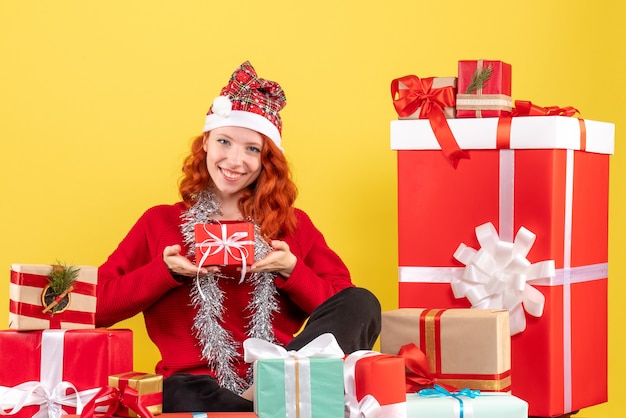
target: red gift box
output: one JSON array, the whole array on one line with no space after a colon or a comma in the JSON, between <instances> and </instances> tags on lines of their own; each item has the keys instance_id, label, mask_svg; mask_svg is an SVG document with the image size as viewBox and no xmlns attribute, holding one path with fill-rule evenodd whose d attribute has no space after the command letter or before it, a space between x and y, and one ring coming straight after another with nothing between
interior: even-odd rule
<instances>
[{"instance_id":1,"label":"red gift box","mask_svg":"<svg viewBox=\"0 0 626 418\"><path fill-rule=\"evenodd\" d=\"M5 413L13 413L15 418L47 417L49 412L60 415L62 410L68 413L77 413L77 404L79 410L103 387L108 385L108 376L132 369L133 359L132 331L125 329L95 329L87 330L0 331L0 358L2 362L0 369L0 401ZM45 397L44 391L48 393L50 398ZM34 390L32 395L27 394Z\"/></svg>"},{"instance_id":2,"label":"red gift box","mask_svg":"<svg viewBox=\"0 0 626 418\"><path fill-rule=\"evenodd\" d=\"M218 265L222 266L233 265L245 267L254 263L254 226L251 222L231 221L221 221L215 223L199 224L195 224L196 257L196 262L198 266Z\"/></svg>"},{"instance_id":3,"label":"red gift box","mask_svg":"<svg viewBox=\"0 0 626 418\"><path fill-rule=\"evenodd\" d=\"M44 296L49 284L48 275L52 270L54 266L42 264L12 264L10 275L10 289L9 328L21 330L64 329L94 329L96 301L97 267L77 266L79 270L78 276L73 285L73 290L61 300L64 304L63 309L56 312L49 310L45 313Z\"/></svg>"},{"instance_id":4,"label":"red gift box","mask_svg":"<svg viewBox=\"0 0 626 418\"><path fill-rule=\"evenodd\" d=\"M512 110L511 87L511 65L501 61L485 60L459 60L458 65L458 90L456 101L456 118L469 118L496 117L506 115ZM480 79L482 74L487 79L482 83L473 83L475 79Z\"/></svg>"},{"instance_id":5,"label":"red gift box","mask_svg":"<svg viewBox=\"0 0 626 418\"><path fill-rule=\"evenodd\" d=\"M160 414L160 418L259 418L256 414L252 412L188 412L186 413L180 412L178 413L166 413ZM81 415L74 415L68 414L63 418L79 418ZM97 418L104 415L95 414L94 416Z\"/></svg>"},{"instance_id":6,"label":"red gift box","mask_svg":"<svg viewBox=\"0 0 626 418\"><path fill-rule=\"evenodd\" d=\"M451 286L465 271L463 264L453 257L461 242L474 249L482 248L475 234L475 227L490 222L497 227L501 241L514 242L514 233L524 227L537 236L527 255L529 265L553 259L557 276L526 283L546 297L542 316L526 316L526 330L512 337L512 394L529 402L531 416L555 416L607 401L607 295L609 154L613 152L614 124L557 116L513 118L507 145L501 141L498 149L498 119L454 119L450 125L462 149L471 149L469 158L454 171L437 150L436 142L428 124L421 121L392 121L392 148L398 149L399 307L461 308L471 306L467 299L455 299Z\"/></svg>"},{"instance_id":7,"label":"red gift box","mask_svg":"<svg viewBox=\"0 0 626 418\"><path fill-rule=\"evenodd\" d=\"M352 353L345 358L344 367L344 375L346 399L347 418L375 415L373 411L378 411L378 415L390 418L406 418L405 360L398 356L378 353L373 351L361 350Z\"/></svg>"}]
</instances>

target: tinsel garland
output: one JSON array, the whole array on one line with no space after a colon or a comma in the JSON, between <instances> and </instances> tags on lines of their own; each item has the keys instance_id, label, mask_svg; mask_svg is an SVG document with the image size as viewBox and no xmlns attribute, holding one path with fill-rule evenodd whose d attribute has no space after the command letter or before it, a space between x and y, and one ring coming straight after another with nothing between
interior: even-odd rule
<instances>
[{"instance_id":1,"label":"tinsel garland","mask_svg":"<svg viewBox=\"0 0 626 418\"><path fill-rule=\"evenodd\" d=\"M240 394L250 385L250 369L245 379L239 376L235 368L235 362L240 356L237 350L240 344L235 341L230 333L223 328L224 293L219 286L219 280L235 280L219 273L197 274L190 292L192 303L198 310L194 322L194 332L200 342L203 358L215 372L218 383L222 386ZM248 306L250 322L246 332L249 337L262 339L274 343L275 339L272 324L273 314L279 310L276 298L277 291L274 283L275 273L265 272L248 274L245 281L253 285L252 299ZM220 206L211 192L206 191L199 194L195 204L182 214L181 232L190 256L195 255L195 240L194 225L201 223L219 222ZM255 260L263 259L272 250L270 246L262 237L259 226L252 221L255 231Z\"/></svg>"}]
</instances>

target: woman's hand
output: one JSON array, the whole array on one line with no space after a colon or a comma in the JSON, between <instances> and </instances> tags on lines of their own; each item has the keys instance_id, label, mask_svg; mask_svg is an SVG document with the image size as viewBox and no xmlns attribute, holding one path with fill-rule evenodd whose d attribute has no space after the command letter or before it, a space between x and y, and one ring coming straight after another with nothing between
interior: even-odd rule
<instances>
[{"instance_id":1,"label":"woman's hand","mask_svg":"<svg viewBox=\"0 0 626 418\"><path fill-rule=\"evenodd\" d=\"M296 256L291 252L288 244L284 241L276 240L272 240L270 244L273 250L262 259L253 263L249 272L275 272L286 278L288 278L295 267L297 260Z\"/></svg>"},{"instance_id":2,"label":"woman's hand","mask_svg":"<svg viewBox=\"0 0 626 418\"><path fill-rule=\"evenodd\" d=\"M181 250L181 245L172 245L164 248L163 255L163 259L169 271L174 275L189 277L195 277L198 273L198 267L185 257L180 254ZM219 271L219 267L214 266L202 267L199 272L201 274L206 274L210 271L215 273Z\"/></svg>"}]
</instances>

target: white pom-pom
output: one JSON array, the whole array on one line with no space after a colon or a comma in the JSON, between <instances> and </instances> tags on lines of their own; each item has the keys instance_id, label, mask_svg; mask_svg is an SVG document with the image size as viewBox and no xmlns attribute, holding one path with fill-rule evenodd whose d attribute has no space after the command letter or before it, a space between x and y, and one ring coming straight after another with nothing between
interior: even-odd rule
<instances>
[{"instance_id":1,"label":"white pom-pom","mask_svg":"<svg viewBox=\"0 0 626 418\"><path fill-rule=\"evenodd\" d=\"M232 103L228 96L219 96L214 99L212 106L213 113L219 116L224 117L228 117L232 109Z\"/></svg>"}]
</instances>

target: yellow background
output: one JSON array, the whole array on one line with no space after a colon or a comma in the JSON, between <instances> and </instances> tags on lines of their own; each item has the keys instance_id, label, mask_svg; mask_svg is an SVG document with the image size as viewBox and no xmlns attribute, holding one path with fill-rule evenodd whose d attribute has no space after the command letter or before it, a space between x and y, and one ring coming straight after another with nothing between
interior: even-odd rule
<instances>
[{"instance_id":1,"label":"yellow background","mask_svg":"<svg viewBox=\"0 0 626 418\"><path fill-rule=\"evenodd\" d=\"M298 206L306 210L350 268L356 283L374 290L386 310L397 307L397 249L396 156L389 146L389 122L396 117L389 94L390 80L403 75L456 76L458 59L495 58L513 64L513 99L525 99L541 105L574 105L585 118L616 122L616 151L612 161L610 204L609 403L582 410L579 417L621 417L620 386L626 365L622 355L626 261L623 256L626 225L621 208L626 200L620 181L626 174L626 166L621 127L625 118L626 6L618 0L508 2L485 0L481 2L393 0L387 2L326 0L303 2L289 0L267 1L11 1L0 1L0 264L5 270L6 283L0 287L0 312L8 312L8 280L10 263L55 263L100 265L146 207L175 201L182 158L186 155L191 137L199 133L212 100L237 66L249 58L261 76L281 82L289 101L284 113L284 146L300 191ZM135 330L135 369L151 371L159 355L146 337L140 316L118 325Z\"/></svg>"}]
</instances>

